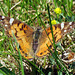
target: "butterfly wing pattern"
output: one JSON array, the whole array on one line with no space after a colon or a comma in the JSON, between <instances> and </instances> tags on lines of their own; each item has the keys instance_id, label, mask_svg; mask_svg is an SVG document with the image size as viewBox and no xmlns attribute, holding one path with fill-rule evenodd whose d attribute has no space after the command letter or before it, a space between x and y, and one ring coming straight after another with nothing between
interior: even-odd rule
<instances>
[{"instance_id":1,"label":"butterfly wing pattern","mask_svg":"<svg viewBox=\"0 0 75 75\"><path fill-rule=\"evenodd\" d=\"M49 48L53 49L53 47L51 43L52 41L53 44L52 37L52 35L50 27L48 28L47 28L45 32L45 30L43 31L41 37L39 39L39 43L38 47L36 51L37 51L36 54L36 55L40 57L46 55L48 52L49 54L49 52L48 48L49 46ZM75 22L64 22L66 23L62 22L64 23L54 25L53 27L52 25L54 37L55 43L56 43L67 33L71 31L75 28ZM48 32L46 34L46 31ZM48 35L49 37L48 39ZM50 38L50 39L49 41L49 38ZM51 40L51 41L50 43L50 40ZM48 45L48 47L47 46Z\"/></svg>"},{"instance_id":2,"label":"butterfly wing pattern","mask_svg":"<svg viewBox=\"0 0 75 75\"><path fill-rule=\"evenodd\" d=\"M18 43L19 43L19 48L22 56L28 59L31 59L35 57L33 56L37 57L35 56L40 57L42 57L48 54L49 52L47 45L52 49L53 49L52 43L50 43L54 41L52 41L52 36L50 27L46 29L47 33L47 35L44 29L41 33L40 31L41 30L37 28L37 29L38 30L34 31L35 30L26 24L18 20L15 20L15 19L3 16L0 15L0 24L4 26L5 31L7 35L13 37L12 32L12 30L16 38ZM64 22L66 23L57 24L52 26L53 30L54 38L56 43L67 33L71 31L75 28L75 22ZM35 38L33 37L35 34ZM50 38L50 40L48 39ZM51 42L49 41L51 40ZM48 37L49 35L49 38Z\"/></svg>"},{"instance_id":3,"label":"butterfly wing pattern","mask_svg":"<svg viewBox=\"0 0 75 75\"><path fill-rule=\"evenodd\" d=\"M32 46L33 36L32 38L33 31L34 30L27 25L23 23L18 20L14 20L13 18L3 17L5 16L0 16L0 25L1 23L4 27L5 31L8 36L14 36L12 34L12 30L14 34L18 43L19 43L19 48L22 55L23 56L27 58L28 59L34 58L33 57L33 53Z\"/></svg>"}]
</instances>

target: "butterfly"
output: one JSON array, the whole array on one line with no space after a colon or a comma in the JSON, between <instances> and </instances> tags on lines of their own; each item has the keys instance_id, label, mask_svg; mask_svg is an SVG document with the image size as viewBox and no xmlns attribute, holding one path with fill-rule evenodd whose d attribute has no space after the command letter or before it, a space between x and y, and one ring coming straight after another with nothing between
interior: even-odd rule
<instances>
[{"instance_id":1,"label":"butterfly","mask_svg":"<svg viewBox=\"0 0 75 75\"><path fill-rule=\"evenodd\" d=\"M45 56L50 53L49 49L47 48L50 47L48 48L53 49L52 42L53 44L51 29L50 27L46 28L46 30L44 30L40 31L42 30L38 27L36 31L31 27L24 23L18 20L16 20L13 18L11 18L3 16L0 15L0 25L1 23L4 27L5 31L7 35L13 37L12 32L12 30L14 34L18 43L19 43L19 47L21 55L26 58L29 59L33 59L35 57L41 57ZM66 22L64 23L63 21L62 23L58 24L52 26L53 30L53 32L55 43L56 43L67 33L71 31L75 28L75 22ZM51 40L51 42L49 41ZM50 40L49 39L50 37ZM48 44L48 47L47 46Z\"/></svg>"}]
</instances>

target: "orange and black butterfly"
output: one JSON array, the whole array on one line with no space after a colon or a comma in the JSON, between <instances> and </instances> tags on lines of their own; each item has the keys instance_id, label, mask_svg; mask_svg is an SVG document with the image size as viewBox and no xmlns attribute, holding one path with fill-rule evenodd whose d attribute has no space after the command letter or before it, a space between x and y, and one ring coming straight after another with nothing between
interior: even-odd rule
<instances>
[{"instance_id":1,"label":"orange and black butterfly","mask_svg":"<svg viewBox=\"0 0 75 75\"><path fill-rule=\"evenodd\" d=\"M13 37L12 32L13 31L18 43L19 43L19 48L22 56L28 59L31 59L35 57L42 57L48 54L49 52L47 45L52 49L53 49L52 44L50 41L51 40L53 43L52 39L51 28L49 27L45 30L47 31L44 30L41 31L38 27L36 31L31 27L24 23L18 20L16 20L13 18L11 18L3 16L0 15L0 25L1 23L4 27L5 31L7 35ZM67 33L71 31L75 28L75 22L64 22L66 23L62 22L64 23L54 25L52 26L53 30L54 38L56 43ZM50 38L50 40L48 39ZM47 32L47 35L46 33ZM49 38L48 37L49 35Z\"/></svg>"}]
</instances>

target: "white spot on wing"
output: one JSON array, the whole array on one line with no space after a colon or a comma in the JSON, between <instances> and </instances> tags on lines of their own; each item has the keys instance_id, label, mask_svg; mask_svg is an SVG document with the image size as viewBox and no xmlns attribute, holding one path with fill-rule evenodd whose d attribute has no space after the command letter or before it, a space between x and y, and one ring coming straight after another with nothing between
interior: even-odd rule
<instances>
[{"instance_id":1,"label":"white spot on wing","mask_svg":"<svg viewBox=\"0 0 75 75\"><path fill-rule=\"evenodd\" d=\"M12 17L9 22L10 24L11 26L14 20Z\"/></svg>"},{"instance_id":2,"label":"white spot on wing","mask_svg":"<svg viewBox=\"0 0 75 75\"><path fill-rule=\"evenodd\" d=\"M68 53L63 54L66 56L70 54Z\"/></svg>"},{"instance_id":3,"label":"white spot on wing","mask_svg":"<svg viewBox=\"0 0 75 75\"><path fill-rule=\"evenodd\" d=\"M72 28L72 26L69 27Z\"/></svg>"},{"instance_id":4,"label":"white spot on wing","mask_svg":"<svg viewBox=\"0 0 75 75\"><path fill-rule=\"evenodd\" d=\"M2 16L2 20L3 19L6 17Z\"/></svg>"},{"instance_id":5,"label":"white spot on wing","mask_svg":"<svg viewBox=\"0 0 75 75\"><path fill-rule=\"evenodd\" d=\"M68 24L71 25L73 23L71 22Z\"/></svg>"},{"instance_id":6,"label":"white spot on wing","mask_svg":"<svg viewBox=\"0 0 75 75\"><path fill-rule=\"evenodd\" d=\"M6 28L8 25L5 25Z\"/></svg>"},{"instance_id":7,"label":"white spot on wing","mask_svg":"<svg viewBox=\"0 0 75 75\"><path fill-rule=\"evenodd\" d=\"M67 30L64 30L65 33Z\"/></svg>"},{"instance_id":8,"label":"white spot on wing","mask_svg":"<svg viewBox=\"0 0 75 75\"><path fill-rule=\"evenodd\" d=\"M65 28L64 27L64 23L65 22L61 23L61 29Z\"/></svg>"}]
</instances>

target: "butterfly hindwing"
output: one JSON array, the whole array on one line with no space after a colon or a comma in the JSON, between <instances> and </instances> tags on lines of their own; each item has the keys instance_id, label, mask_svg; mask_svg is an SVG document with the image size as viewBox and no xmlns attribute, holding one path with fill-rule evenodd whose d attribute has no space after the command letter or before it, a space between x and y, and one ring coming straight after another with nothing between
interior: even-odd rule
<instances>
[{"instance_id":1,"label":"butterfly hindwing","mask_svg":"<svg viewBox=\"0 0 75 75\"><path fill-rule=\"evenodd\" d=\"M33 35L33 29L29 26L24 23L20 22L22 21L16 20L13 18L6 17L4 16L0 16L0 24L4 26L5 31L8 36L12 36L13 38L12 32L13 32L15 36L17 41L19 44L19 48L22 55L23 56L28 59L29 59L33 58L34 52L33 54L32 46L33 38L32 33Z\"/></svg>"}]
</instances>

